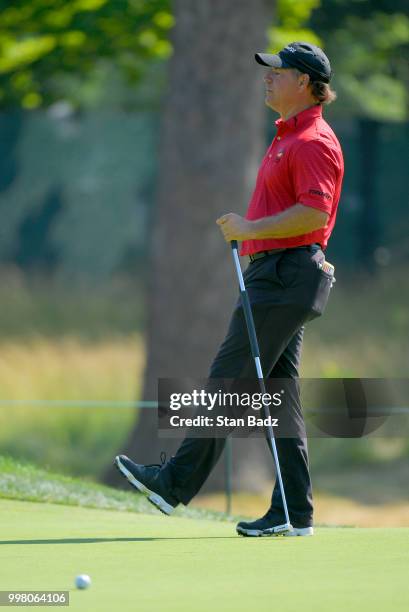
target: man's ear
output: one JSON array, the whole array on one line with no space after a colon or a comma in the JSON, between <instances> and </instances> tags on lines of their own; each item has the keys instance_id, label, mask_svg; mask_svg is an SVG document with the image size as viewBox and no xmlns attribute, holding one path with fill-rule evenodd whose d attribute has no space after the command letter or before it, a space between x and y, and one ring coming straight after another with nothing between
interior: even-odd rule
<instances>
[{"instance_id":1,"label":"man's ear","mask_svg":"<svg viewBox=\"0 0 409 612\"><path fill-rule=\"evenodd\" d=\"M301 79L300 77L299 85L302 86L308 86L310 82L310 76L307 74L302 74Z\"/></svg>"}]
</instances>

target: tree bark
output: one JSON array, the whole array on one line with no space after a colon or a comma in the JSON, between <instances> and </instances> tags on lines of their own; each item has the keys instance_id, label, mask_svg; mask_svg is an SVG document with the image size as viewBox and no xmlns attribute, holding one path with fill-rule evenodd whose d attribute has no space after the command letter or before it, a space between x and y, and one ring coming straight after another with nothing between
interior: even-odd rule
<instances>
[{"instance_id":1,"label":"tree bark","mask_svg":"<svg viewBox=\"0 0 409 612\"><path fill-rule=\"evenodd\" d=\"M230 211L244 214L254 186L257 169L265 146L264 71L255 63L254 52L265 49L267 25L271 23L273 2L265 0L200 0L177 0L174 4L176 23L173 33L174 53L170 62L169 89L164 105L158 196L152 238L147 361L143 397L147 400L157 400L158 377L207 377L211 361L223 338L237 293L237 287L230 251L215 223L217 217ZM180 442L157 438L156 410L144 409L141 413L125 447L126 452L138 462L157 462L160 450L174 451ZM246 471L251 447L262 447L261 440L246 441ZM221 465L213 478L213 485L221 481L223 471ZM240 457L235 452L237 468Z\"/></svg>"}]
</instances>

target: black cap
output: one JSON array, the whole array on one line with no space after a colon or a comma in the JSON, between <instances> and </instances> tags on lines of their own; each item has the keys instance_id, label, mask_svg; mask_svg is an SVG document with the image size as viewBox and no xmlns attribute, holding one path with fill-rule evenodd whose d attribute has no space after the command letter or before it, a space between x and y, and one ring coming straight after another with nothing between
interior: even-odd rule
<instances>
[{"instance_id":1,"label":"black cap","mask_svg":"<svg viewBox=\"0 0 409 612\"><path fill-rule=\"evenodd\" d=\"M272 54L256 53L255 58L258 63L262 65L278 68L295 68L304 73L309 74L312 80L329 83L332 75L330 63L324 52L318 47L312 44L304 42L293 42L287 46L277 54Z\"/></svg>"}]
</instances>

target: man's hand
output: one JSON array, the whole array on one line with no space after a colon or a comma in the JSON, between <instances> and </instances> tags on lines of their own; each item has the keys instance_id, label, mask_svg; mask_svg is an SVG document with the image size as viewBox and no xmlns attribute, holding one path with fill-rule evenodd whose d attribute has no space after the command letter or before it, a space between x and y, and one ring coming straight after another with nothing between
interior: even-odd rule
<instances>
[{"instance_id":1,"label":"man's hand","mask_svg":"<svg viewBox=\"0 0 409 612\"><path fill-rule=\"evenodd\" d=\"M233 240L244 240L251 239L253 235L253 222L246 219L238 214L233 213L229 213L219 217L216 221L220 228L227 243Z\"/></svg>"}]
</instances>

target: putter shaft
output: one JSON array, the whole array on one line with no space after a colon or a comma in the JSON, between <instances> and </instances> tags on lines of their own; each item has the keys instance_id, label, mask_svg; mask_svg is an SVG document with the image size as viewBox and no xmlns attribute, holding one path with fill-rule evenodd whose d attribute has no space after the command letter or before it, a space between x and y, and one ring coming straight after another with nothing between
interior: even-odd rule
<instances>
[{"instance_id":1,"label":"putter shaft","mask_svg":"<svg viewBox=\"0 0 409 612\"><path fill-rule=\"evenodd\" d=\"M254 321L252 313L251 306L247 291L245 286L239 258L237 241L233 240L231 243L232 252L239 283L241 299L247 327L252 354L254 360L260 387L263 394L266 393L264 378L260 358L260 354ZM272 455L275 463L276 471L282 498L286 524L291 528L283 482L279 462L274 433L271 425L267 425L267 438ZM263 402L263 410L266 417L270 416L266 405Z\"/></svg>"}]
</instances>

